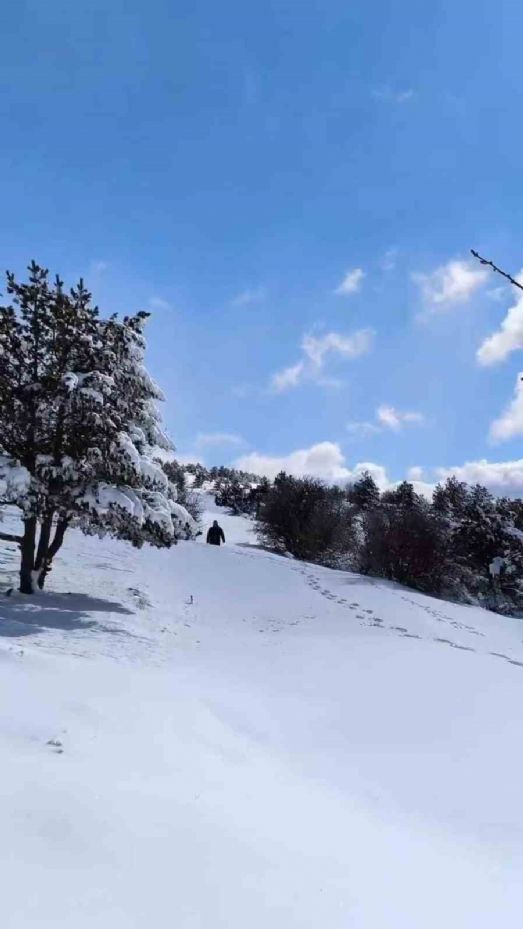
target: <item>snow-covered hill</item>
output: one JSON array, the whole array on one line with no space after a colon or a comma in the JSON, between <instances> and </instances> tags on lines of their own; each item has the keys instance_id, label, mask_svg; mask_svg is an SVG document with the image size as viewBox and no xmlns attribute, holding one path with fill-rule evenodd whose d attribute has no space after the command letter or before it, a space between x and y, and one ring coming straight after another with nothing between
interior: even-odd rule
<instances>
[{"instance_id":1,"label":"snow-covered hill","mask_svg":"<svg viewBox=\"0 0 523 929\"><path fill-rule=\"evenodd\" d=\"M135 550L124 544L71 534L44 596L2 598L0 609L0 744L2 925L9 929L335 929L483 929L520 927L523 904L523 811L522 807L523 631L521 621L439 601L385 583L276 557L256 547L248 521L218 512L228 543L220 549L197 543L181 543L171 551ZM14 569L14 552L5 544L0 550L3 577ZM216 516L209 502L206 525Z\"/></svg>"}]
</instances>

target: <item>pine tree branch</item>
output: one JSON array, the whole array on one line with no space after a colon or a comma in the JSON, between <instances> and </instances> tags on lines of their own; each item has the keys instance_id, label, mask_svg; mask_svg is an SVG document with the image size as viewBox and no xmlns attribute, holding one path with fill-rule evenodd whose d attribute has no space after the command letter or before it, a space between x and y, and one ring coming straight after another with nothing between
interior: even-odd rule
<instances>
[{"instance_id":1,"label":"pine tree branch","mask_svg":"<svg viewBox=\"0 0 523 929\"><path fill-rule=\"evenodd\" d=\"M515 286L523 291L523 285L514 278L509 274L498 267L491 261L482 257L475 251L471 248L471 254L483 265L491 267L494 271L504 277L514 286Z\"/></svg>"},{"instance_id":2,"label":"pine tree branch","mask_svg":"<svg viewBox=\"0 0 523 929\"><path fill-rule=\"evenodd\" d=\"M18 544L22 544L22 537L11 534L0 532L0 541L4 541L11 542Z\"/></svg>"}]
</instances>

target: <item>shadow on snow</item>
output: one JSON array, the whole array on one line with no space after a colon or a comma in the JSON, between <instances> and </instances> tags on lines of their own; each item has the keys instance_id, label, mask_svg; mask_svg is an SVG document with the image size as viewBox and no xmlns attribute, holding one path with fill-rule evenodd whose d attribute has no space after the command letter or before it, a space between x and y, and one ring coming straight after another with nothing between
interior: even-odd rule
<instances>
[{"instance_id":1,"label":"shadow on snow","mask_svg":"<svg viewBox=\"0 0 523 929\"><path fill-rule=\"evenodd\" d=\"M121 604L79 593L36 593L31 596L24 596L14 592L12 597L3 596L0 600L0 637L20 637L44 632L48 630L79 631L91 629L95 626L99 631L122 635L130 635L117 627L97 622L92 617L92 613L102 613L128 615L134 615L132 611Z\"/></svg>"}]
</instances>

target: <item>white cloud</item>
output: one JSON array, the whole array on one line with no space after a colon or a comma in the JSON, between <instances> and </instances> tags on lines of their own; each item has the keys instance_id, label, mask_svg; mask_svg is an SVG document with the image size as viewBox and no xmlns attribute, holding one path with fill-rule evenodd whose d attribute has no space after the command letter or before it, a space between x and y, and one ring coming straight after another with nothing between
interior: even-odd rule
<instances>
[{"instance_id":1,"label":"white cloud","mask_svg":"<svg viewBox=\"0 0 523 929\"><path fill-rule=\"evenodd\" d=\"M366 472L370 473L381 491L395 487L398 482L390 479L384 466L370 461L359 462L351 468L347 464L344 454L337 443L325 441L304 449L300 449L283 456L272 456L256 452L241 457L234 462L235 467L273 479L282 471L297 477L310 476L322 479L329 483L347 484L355 481ZM430 498L434 485L419 481L414 483L415 491Z\"/></svg>"},{"instance_id":2,"label":"white cloud","mask_svg":"<svg viewBox=\"0 0 523 929\"><path fill-rule=\"evenodd\" d=\"M312 475L333 483L344 484L356 480L364 471L369 471L382 491L398 485L398 480L391 479L383 465L367 461L359 462L352 467L348 464L339 444L326 441L279 456L274 456L256 452L241 457L235 462L235 466L259 474L265 474L272 479L282 470L297 476ZM485 459L466 463L459 466L429 469L435 476L433 481L425 477L426 472L418 466L410 468L407 473L407 479L412 482L416 491L430 499L437 479L442 481L453 475L471 485L478 483L488 487L494 494L512 496L523 495L523 459L501 462L490 462Z\"/></svg>"},{"instance_id":3,"label":"white cloud","mask_svg":"<svg viewBox=\"0 0 523 929\"><path fill-rule=\"evenodd\" d=\"M345 466L343 454L338 444L326 441L314 445L306 449L300 449L283 456L264 455L256 452L241 457L235 463L236 467L273 478L281 471L285 471L296 476L313 475L331 481L344 480L350 476L350 472Z\"/></svg>"},{"instance_id":4,"label":"white cloud","mask_svg":"<svg viewBox=\"0 0 523 929\"><path fill-rule=\"evenodd\" d=\"M299 362L294 365L288 367L276 373L272 376L271 385L273 390L278 393L297 386L301 381L305 371L305 363Z\"/></svg>"},{"instance_id":5,"label":"white cloud","mask_svg":"<svg viewBox=\"0 0 523 929\"><path fill-rule=\"evenodd\" d=\"M498 363L506 359L512 352L523 348L523 293L518 290L516 302L509 309L499 329L484 341L477 352L477 359L480 364L486 366Z\"/></svg>"},{"instance_id":6,"label":"white cloud","mask_svg":"<svg viewBox=\"0 0 523 929\"><path fill-rule=\"evenodd\" d=\"M265 298L265 290L260 287L253 289L246 289L234 297L231 301L231 306L238 307L246 306L262 302Z\"/></svg>"},{"instance_id":7,"label":"white cloud","mask_svg":"<svg viewBox=\"0 0 523 929\"><path fill-rule=\"evenodd\" d=\"M199 433L196 438L196 442L198 446L217 446L230 445L237 446L245 444L245 440L237 434L221 432L214 433Z\"/></svg>"},{"instance_id":8,"label":"white cloud","mask_svg":"<svg viewBox=\"0 0 523 929\"><path fill-rule=\"evenodd\" d=\"M356 268L346 272L345 276L340 285L336 289L334 293L338 295L349 295L357 292L360 288L363 280L365 276L365 272L360 268Z\"/></svg>"},{"instance_id":9,"label":"white cloud","mask_svg":"<svg viewBox=\"0 0 523 929\"><path fill-rule=\"evenodd\" d=\"M492 423L490 429L490 437L492 441L497 442L505 441L515 436L523 434L523 374L519 374L517 377L513 399L499 418Z\"/></svg>"},{"instance_id":10,"label":"white cloud","mask_svg":"<svg viewBox=\"0 0 523 929\"><path fill-rule=\"evenodd\" d=\"M502 301L506 295L507 289L506 285L502 285L497 287L491 288L486 291L487 296L491 299L496 302Z\"/></svg>"},{"instance_id":11,"label":"white cloud","mask_svg":"<svg viewBox=\"0 0 523 929\"><path fill-rule=\"evenodd\" d=\"M264 475L272 479L282 470L295 476L311 475L333 483L345 482L356 479L365 471L369 471L382 489L390 486L385 469L380 465L370 462L357 463L352 469L347 466L344 455L338 443L325 441L304 449L299 449L283 456L273 456L254 452L239 458L234 465L241 469Z\"/></svg>"},{"instance_id":12,"label":"white cloud","mask_svg":"<svg viewBox=\"0 0 523 929\"><path fill-rule=\"evenodd\" d=\"M305 358L273 375L271 381L271 389L276 392L282 392L297 386L305 380L311 380L321 386L339 386L339 382L323 376L323 371L327 358L332 355L351 360L367 353L371 347L374 334L373 330L366 329L357 331L350 335L334 332L330 332L320 336L307 334L303 337L301 347Z\"/></svg>"},{"instance_id":13,"label":"white cloud","mask_svg":"<svg viewBox=\"0 0 523 929\"><path fill-rule=\"evenodd\" d=\"M398 431L406 424L416 424L420 425L424 423L424 418L422 414L417 412L400 411L389 405L381 405L376 412L376 418L379 423L386 428Z\"/></svg>"},{"instance_id":14,"label":"white cloud","mask_svg":"<svg viewBox=\"0 0 523 929\"><path fill-rule=\"evenodd\" d=\"M489 272L481 268L477 268L470 262L455 259L427 274L413 273L412 278L420 287L423 300L427 309L432 312L447 309L454 305L466 303L479 288L485 284Z\"/></svg>"},{"instance_id":15,"label":"white cloud","mask_svg":"<svg viewBox=\"0 0 523 929\"><path fill-rule=\"evenodd\" d=\"M523 459L500 462L491 462L483 459L472 462L468 462L463 465L446 468L437 468L436 472L439 479L443 480L452 475L469 484L479 483L487 487L493 492L499 495L518 496L523 494Z\"/></svg>"},{"instance_id":16,"label":"white cloud","mask_svg":"<svg viewBox=\"0 0 523 929\"><path fill-rule=\"evenodd\" d=\"M398 432L406 425L421 425L425 423L425 417L420 412L402 411L398 410L392 406L383 404L376 409L375 416L375 421L349 422L346 427L349 432L354 434L369 435L381 432L387 429Z\"/></svg>"},{"instance_id":17,"label":"white cloud","mask_svg":"<svg viewBox=\"0 0 523 929\"><path fill-rule=\"evenodd\" d=\"M311 334L305 335L302 341L302 349L305 354L315 366L321 368L328 353L337 354L348 359L353 359L367 353L370 349L374 332L369 329L355 331L352 335L345 335L335 332L330 332L318 337Z\"/></svg>"}]
</instances>

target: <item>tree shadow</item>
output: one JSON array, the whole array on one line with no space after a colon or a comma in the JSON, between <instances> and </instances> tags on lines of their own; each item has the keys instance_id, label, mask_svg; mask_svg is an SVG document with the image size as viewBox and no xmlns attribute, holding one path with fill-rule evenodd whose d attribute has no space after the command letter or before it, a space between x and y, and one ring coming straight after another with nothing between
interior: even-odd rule
<instances>
[{"instance_id":1,"label":"tree shadow","mask_svg":"<svg viewBox=\"0 0 523 929\"><path fill-rule=\"evenodd\" d=\"M29 597L14 592L11 596L3 596L0 600L0 637L21 637L44 632L48 630L83 631L96 627L100 631L118 635L132 635L126 631L111 625L98 622L92 618L92 613L134 615L133 611L119 603L110 601L80 593L35 593Z\"/></svg>"}]
</instances>

